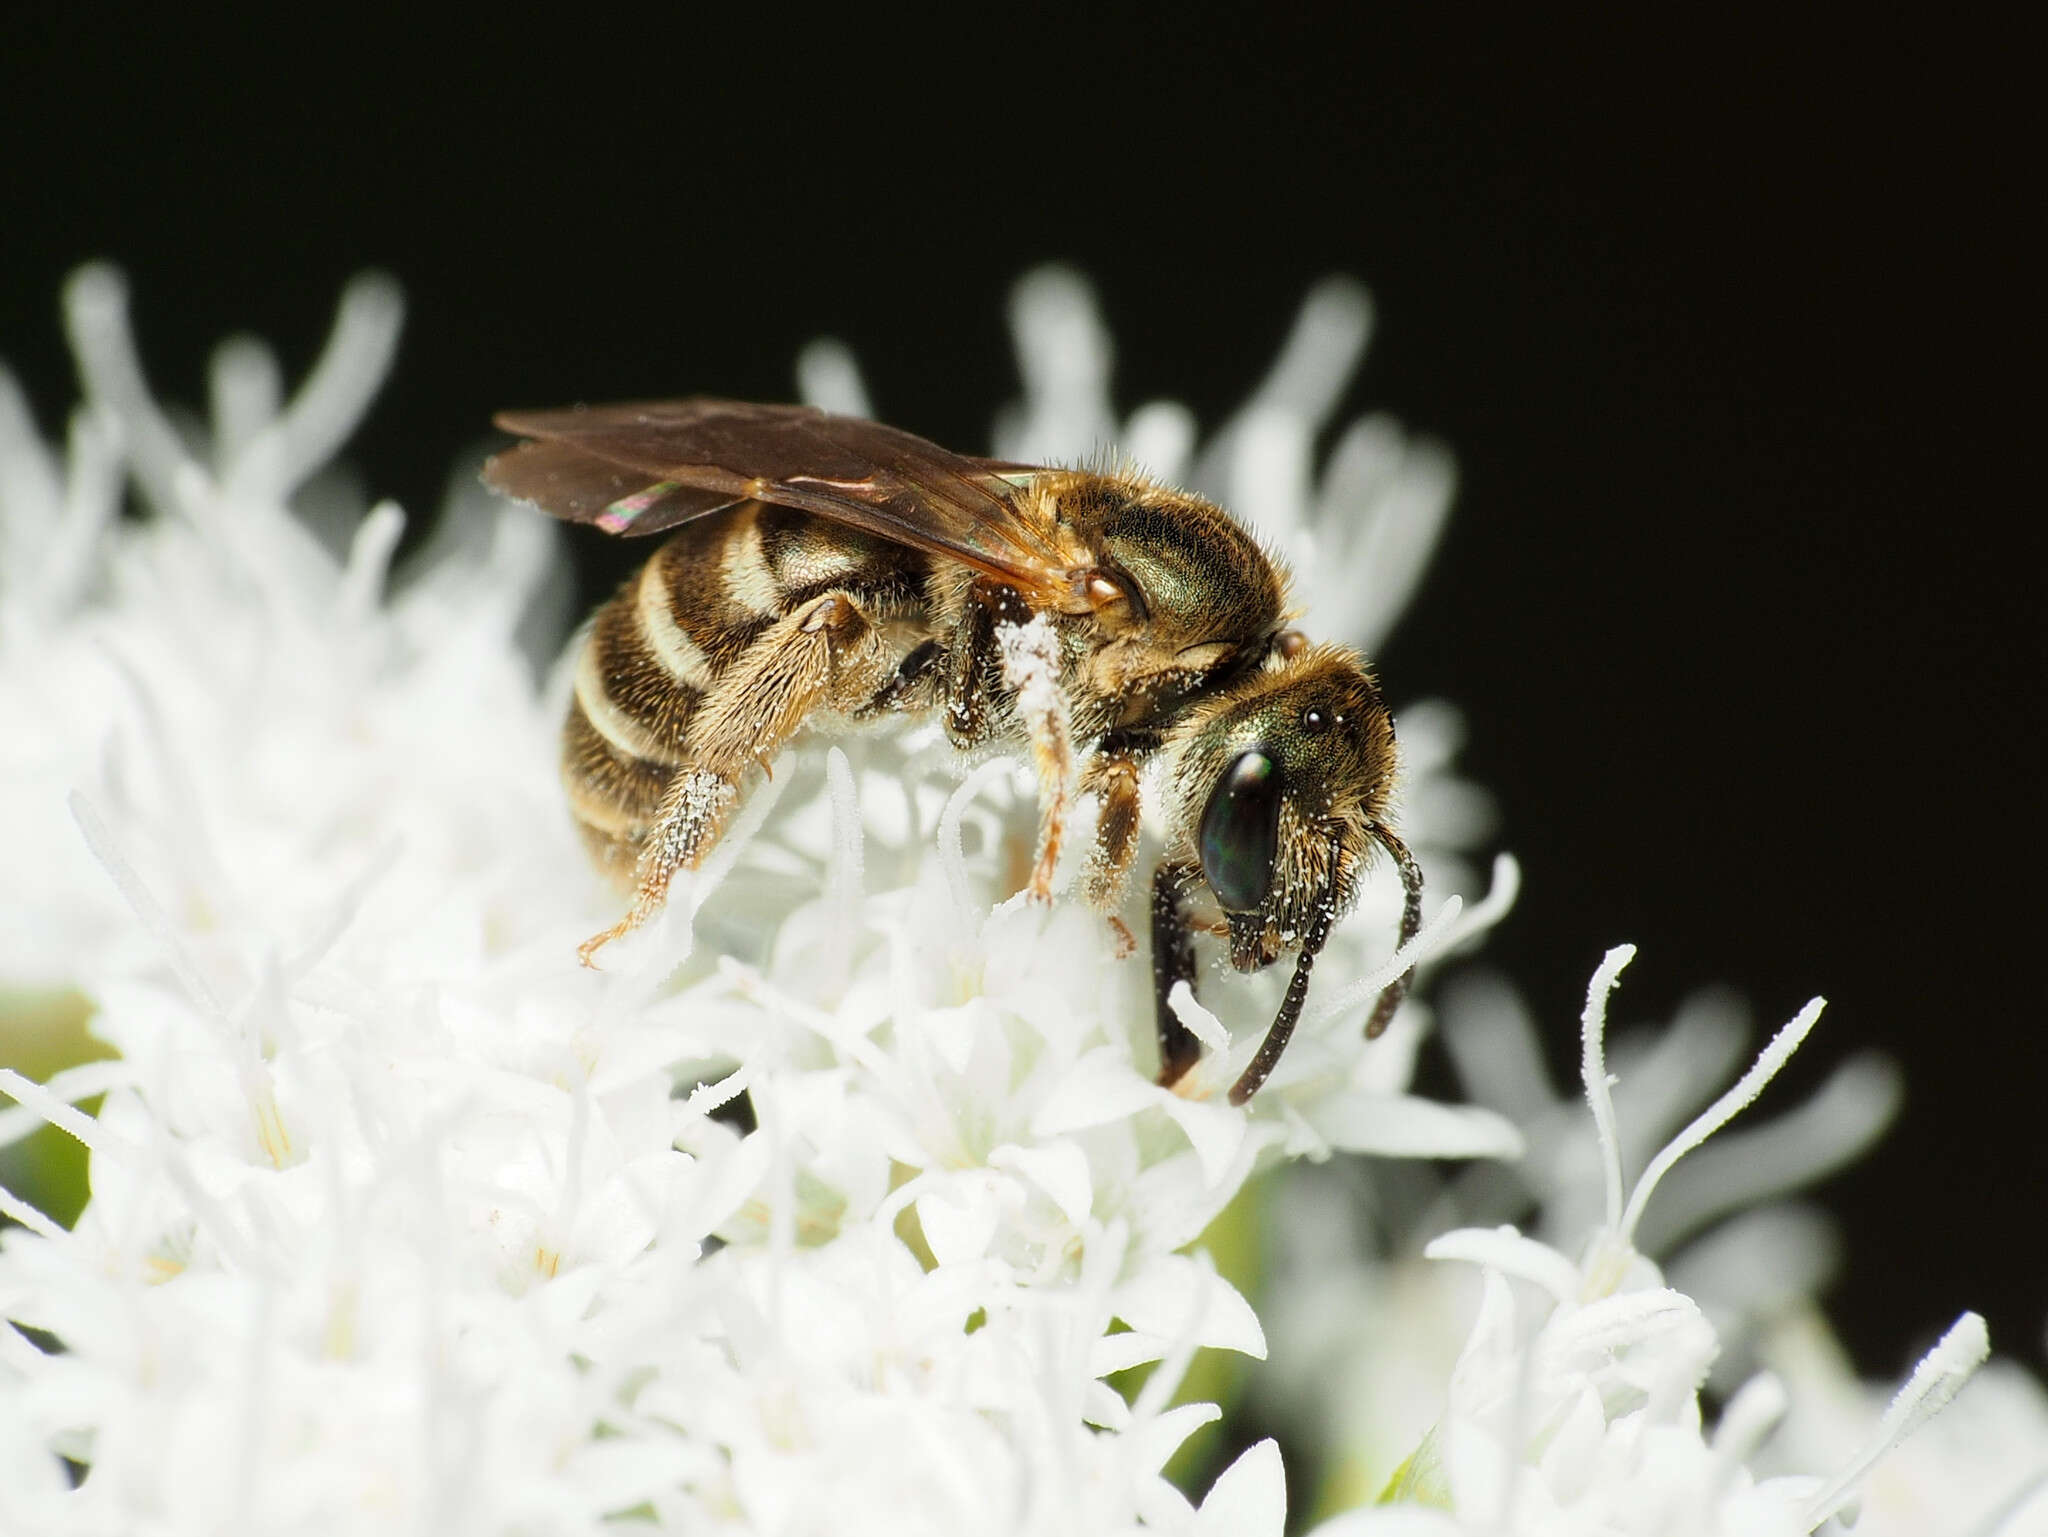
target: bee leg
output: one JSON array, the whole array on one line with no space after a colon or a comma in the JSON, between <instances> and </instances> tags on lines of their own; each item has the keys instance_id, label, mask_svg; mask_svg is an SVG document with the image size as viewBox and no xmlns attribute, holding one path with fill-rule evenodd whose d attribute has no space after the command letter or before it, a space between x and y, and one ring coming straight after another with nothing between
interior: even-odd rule
<instances>
[{"instance_id":1,"label":"bee leg","mask_svg":"<svg viewBox=\"0 0 2048 1537\"><path fill-rule=\"evenodd\" d=\"M915 711L928 705L937 692L944 674L947 653L937 639L927 639L909 652L886 683L855 713L862 718L903 711Z\"/></svg>"},{"instance_id":2,"label":"bee leg","mask_svg":"<svg viewBox=\"0 0 2048 1537\"><path fill-rule=\"evenodd\" d=\"M1030 721L1030 736L1040 789L1040 811L1038 847L1028 890L1034 902L1050 903L1054 878L1063 844L1070 802L1073 767L1071 745L1063 712L1040 721Z\"/></svg>"},{"instance_id":3,"label":"bee leg","mask_svg":"<svg viewBox=\"0 0 2048 1537\"><path fill-rule=\"evenodd\" d=\"M765 630L701 700L689 723L689 764L675 773L640 847L634 904L619 924L586 942L578 952L588 966L596 949L642 924L663 906L676 871L697 866L718 841L748 769L766 766L812 710L825 703L850 711L872 696L889 667L878 631L850 593L834 591L811 600Z\"/></svg>"},{"instance_id":4,"label":"bee leg","mask_svg":"<svg viewBox=\"0 0 2048 1537\"><path fill-rule=\"evenodd\" d=\"M834 590L810 600L765 630L707 693L692 718L689 730L690 757L695 764L737 783L751 766L766 766L815 709L826 706L854 714L875 696L891 665L879 631L852 594Z\"/></svg>"},{"instance_id":5,"label":"bee leg","mask_svg":"<svg viewBox=\"0 0 2048 1537\"><path fill-rule=\"evenodd\" d=\"M1085 875L1087 897L1091 905L1107 914L1118 936L1120 958L1134 952L1137 942L1117 915L1139 841L1141 804L1139 781L1139 755L1151 745L1125 733L1119 733L1100 742L1083 770L1081 790L1098 794L1100 806L1094 846Z\"/></svg>"},{"instance_id":6,"label":"bee leg","mask_svg":"<svg viewBox=\"0 0 2048 1537\"><path fill-rule=\"evenodd\" d=\"M1176 982L1186 981L1192 989L1196 968L1192 936L1181 901L1184 886L1194 873L1191 867L1160 864L1154 875L1152 910L1153 969L1155 989L1155 1018L1161 1061L1158 1083L1171 1088L1202 1056L1199 1039L1175 1015L1168 1000Z\"/></svg>"},{"instance_id":7,"label":"bee leg","mask_svg":"<svg viewBox=\"0 0 2048 1537\"><path fill-rule=\"evenodd\" d=\"M995 636L1002 659L1004 685L1014 693L1014 710L1030 744L1039 787L1040 813L1038 851L1028 889L1032 901L1049 903L1074 789L1075 761L1067 700L1060 686L1060 657L1056 641L1048 632L1027 630L1015 615L1027 612L1014 591L999 589L1009 604L995 604L1002 627Z\"/></svg>"},{"instance_id":8,"label":"bee leg","mask_svg":"<svg viewBox=\"0 0 2048 1537\"><path fill-rule=\"evenodd\" d=\"M951 744L964 751L980 746L1002 732L1006 723L1001 705L1003 665L996 634L997 617L994 604L983 592L990 584L983 582L974 586L975 601L970 603L944 655L943 723ZM1003 588L999 591L1015 599L1014 589Z\"/></svg>"},{"instance_id":9,"label":"bee leg","mask_svg":"<svg viewBox=\"0 0 2048 1537\"><path fill-rule=\"evenodd\" d=\"M1009 585L983 578L977 582L949 655L943 721L950 740L961 749L973 748L1021 724L1032 751L1039 786L1040 814L1038 850L1027 890L1034 901L1049 902L1074 784L1074 756L1064 695L1059 686L1060 661L1055 641L1024 630L1035 615L1019 592Z\"/></svg>"},{"instance_id":10,"label":"bee leg","mask_svg":"<svg viewBox=\"0 0 2048 1537\"><path fill-rule=\"evenodd\" d=\"M717 841L739 793L736 782L698 767L679 768L664 793L652 825L643 842L635 870L635 898L621 922L583 942L578 956L585 967L595 967L593 956L600 947L642 925L665 905L670 884L677 869L693 868Z\"/></svg>"}]
</instances>

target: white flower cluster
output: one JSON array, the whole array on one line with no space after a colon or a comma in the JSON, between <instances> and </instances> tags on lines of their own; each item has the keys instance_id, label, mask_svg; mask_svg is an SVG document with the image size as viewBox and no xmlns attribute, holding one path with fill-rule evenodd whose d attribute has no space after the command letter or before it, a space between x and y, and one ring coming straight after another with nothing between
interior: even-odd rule
<instances>
[{"instance_id":1,"label":"white flower cluster","mask_svg":"<svg viewBox=\"0 0 2048 1537\"><path fill-rule=\"evenodd\" d=\"M1395 1479L1395 1491L1442 1508L1426 1519L1361 1512L1320 1528L1323 1535L1506 1529L1526 1533L1800 1534L1814 1530L1850 1505L1864 1473L1949 1399L1989 1353L1983 1320L1967 1313L1923 1362L1860 1452L1831 1476L1754 1480L1746 1463L1786 1411L1787 1391L1770 1373L1751 1378L1731 1397L1711 1438L1703 1435L1697 1395L1720 1349L1715 1331L1695 1299L1666 1285L1658 1268L1636 1249L1638 1227L1653 1191L1678 1162L1751 1102L1797 1048L1822 1012L1818 999L1778 1033L1748 1072L1652 1157L1624 1203L1620 1140L1605 1055L1606 998L1634 950L1612 950L1594 979L1585 1011L1583 1077L1600 1147L1606 1216L1577 1260L1511 1227L1456 1229L1427 1244L1427 1259L1473 1261L1485 1267L1478 1320L1451 1374L1448 1409ZM1525 1283L1535 1299L1533 1322L1524 1323L1509 1278Z\"/></svg>"},{"instance_id":2,"label":"white flower cluster","mask_svg":"<svg viewBox=\"0 0 2048 1537\"><path fill-rule=\"evenodd\" d=\"M1149 976L1080 904L1024 905L1033 783L1009 758L963 768L930 732L885 733L787 754L662 920L581 970L575 946L616 914L571 836L553 773L565 674L537 688L529 651L559 642L554 530L461 481L428 544L394 568L405 520L389 503L364 510L326 470L393 353L400 306L387 283L355 284L323 358L289 401L267 350L239 340L216 357L210 427L188 430L153 402L134 354L117 277L88 269L66 296L87 394L60 459L0 375L1 980L83 990L113 1056L34 1082L0 1065L0 1144L52 1122L90 1148L91 1200L70 1230L1 1190L0 1532L583 1532L614 1524L699 1532L1280 1533L1288 1507L1275 1445L1251 1447L1193 1504L1160 1471L1214 1405L1173 1402L1195 1350L1266 1353L1260 1317L1191 1245L1261 1164L1339 1152L1506 1159L1525 1145L1513 1116L1405 1092L1428 1011L1414 1003L1369 1050L1357 1030L1366 1001L1403 966L1459 947L1506 912L1517 873L1501 859L1484 900L1442 899L1406 955L1387 956L1400 896L1388 878L1333 935L1290 1054L1249 1108L1221 1102L1278 999L1275 979L1219 977L1184 1012L1211 1055L1175 1094L1153 1085ZM1348 1518L1363 1531L1748 1531L1807 1530L1843 1506L1857 1478L1753 1481L1745 1467L1776 1404L1745 1388L1706 1438L1696 1402L1715 1336L1699 1309L1633 1257L1638 1207L1609 1199L1605 1242L1582 1266L1528 1239L1454 1233L1441 1245L1492 1266L1477 1326L1404 1487L1423 1502ZM1296 564L1321 632L1368 642L1390 623L1425 562L1451 491L1446 460L1375 419L1351 427L1319 475L1312 445L1362 347L1369 313L1355 288L1319 289L1267 385L1204 449L1178 406L1109 414L1107 342L1077 279L1047 272L1021 286L1017 317L1027 396L998 426L1001 453L1075 459L1109 444L1231 500ZM1425 706L1402 712L1405 825L1437 893L1474 887L1458 856L1484 825L1483 799L1450 776L1456 717ZM799 365L807 395L846 410L866 405L849 357L822 344ZM1883 1446L1958 1379L1966 1325L1875 1443ZM1531 1278L1557 1301L1538 1327L1516 1327L1506 1274ZM1153 1375L1128 1399L1107 1378L1151 1362Z\"/></svg>"}]
</instances>

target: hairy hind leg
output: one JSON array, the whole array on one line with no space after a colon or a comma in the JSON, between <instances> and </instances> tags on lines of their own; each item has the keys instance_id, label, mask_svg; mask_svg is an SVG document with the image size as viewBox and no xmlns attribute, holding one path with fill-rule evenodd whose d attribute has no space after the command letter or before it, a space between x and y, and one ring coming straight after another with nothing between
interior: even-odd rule
<instances>
[{"instance_id":1,"label":"hairy hind leg","mask_svg":"<svg viewBox=\"0 0 2048 1537\"><path fill-rule=\"evenodd\" d=\"M596 949L640 926L663 907L674 874L682 868L695 868L716 842L739 795L737 784L697 767L677 770L660 802L652 827L642 840L633 872L634 900L624 917L610 928L586 940L577 950L582 964L593 968Z\"/></svg>"},{"instance_id":2,"label":"hairy hind leg","mask_svg":"<svg viewBox=\"0 0 2048 1537\"><path fill-rule=\"evenodd\" d=\"M691 716L688 734L689 764L677 770L642 841L634 875L635 899L620 923L583 943L578 954L587 966L598 948L640 926L663 907L676 872L698 866L717 842L739 797L742 777L752 767L766 768L788 739L821 705L851 712L874 697L890 670L890 660L877 628L852 594L836 590L809 601L764 631L706 693Z\"/></svg>"},{"instance_id":3,"label":"hairy hind leg","mask_svg":"<svg viewBox=\"0 0 2048 1537\"><path fill-rule=\"evenodd\" d=\"M691 763L736 783L749 766L766 767L806 719L821 706L855 714L876 696L893 667L877 626L850 592L832 591L810 600L763 632L708 692L691 719L688 738Z\"/></svg>"}]
</instances>

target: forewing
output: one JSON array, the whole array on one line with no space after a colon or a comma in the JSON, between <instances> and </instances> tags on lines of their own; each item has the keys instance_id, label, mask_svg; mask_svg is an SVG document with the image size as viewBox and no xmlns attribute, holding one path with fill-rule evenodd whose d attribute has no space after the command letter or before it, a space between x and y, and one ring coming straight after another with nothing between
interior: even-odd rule
<instances>
[{"instance_id":1,"label":"forewing","mask_svg":"<svg viewBox=\"0 0 2048 1537\"><path fill-rule=\"evenodd\" d=\"M1015 491L1036 467L956 455L899 428L802 407L701 399L501 414L497 425L532 440L494 458L485 468L487 482L560 517L632 535L658 532L749 498L795 508L908 545L957 558L1041 595L1064 590L1071 580L1062 553L1049 533L1021 512Z\"/></svg>"},{"instance_id":2,"label":"forewing","mask_svg":"<svg viewBox=\"0 0 2048 1537\"><path fill-rule=\"evenodd\" d=\"M743 497L716 489L687 486L672 482L650 482L648 473L597 456L574 442L539 440L522 443L490 459L484 477L493 488L568 521L599 524L612 532L634 535L655 533L731 505Z\"/></svg>"}]
</instances>

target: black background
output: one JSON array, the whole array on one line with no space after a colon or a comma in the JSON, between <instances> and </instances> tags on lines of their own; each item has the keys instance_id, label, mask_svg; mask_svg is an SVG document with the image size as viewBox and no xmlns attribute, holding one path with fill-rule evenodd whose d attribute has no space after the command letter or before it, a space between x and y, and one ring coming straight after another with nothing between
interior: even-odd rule
<instances>
[{"instance_id":1,"label":"black background","mask_svg":"<svg viewBox=\"0 0 2048 1537\"><path fill-rule=\"evenodd\" d=\"M1507 31L1477 16L1432 39L1300 15L1022 16L938 36L878 15L832 36L780 9L745 38L681 13L661 27L596 11L494 17L460 40L423 37L421 17L298 15L289 34L163 15L93 19L43 6L9 19L0 61L0 344L54 433L74 394L55 316L59 282L84 257L109 255L130 271L146 357L160 390L198 400L209 347L234 328L272 337L295 376L316 350L341 281L368 263L400 276L411 311L396 377L350 451L374 490L423 511L497 406L696 392L786 398L796 347L824 331L854 345L884 415L941 441L974 446L1014 382L1001 309L1009 281L1040 259L1070 258L1096 278L1118 340L1121 403L1172 393L1214 424L1260 374L1312 279L1350 270L1373 286L1380 326L1347 410L1384 407L1456 449L1463 487L1449 538L1416 609L1379 659L1396 700L1441 693L1469 710L1468 772L1496 791L1527 881L1521 908L1491 948L1539 1008L1568 1082L1585 979L1608 944L1640 942L1618 1013L1642 1019L1715 979L1746 990L1767 1027L1822 991L1833 1007L1769 1103L1786 1104L1853 1048L1881 1043L1910 1069L1905 1119L1877 1154L1824 1191L1848 1223L1851 1265L1834 1310L1865 1368L1887 1376L1965 1305L1988 1313L1996 1346L2039 1363L2044 1313L2040 733L2043 692L2037 431L2014 382L2038 367L2037 262L2013 226L2040 194L2039 144L2021 138L2015 40L1944 33L1788 35L1783 18L1725 13L1691 31Z\"/></svg>"}]
</instances>

